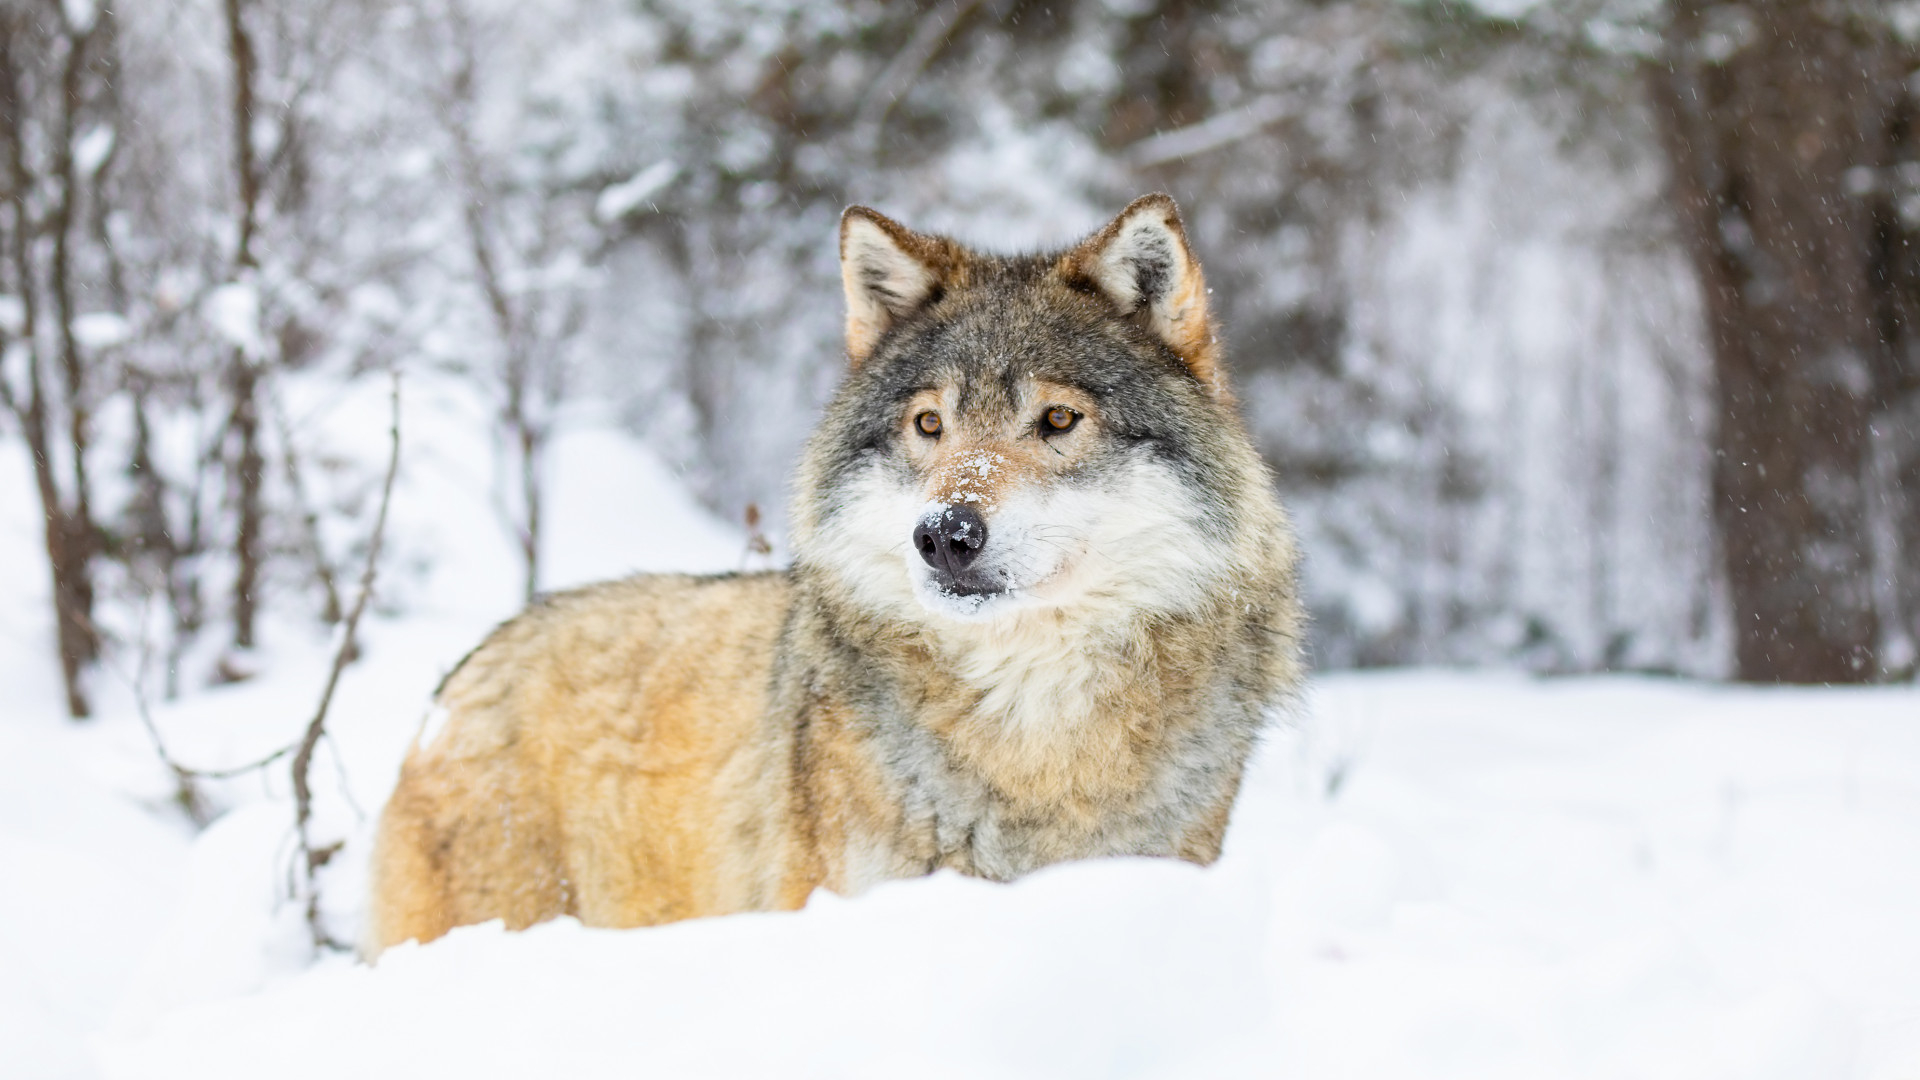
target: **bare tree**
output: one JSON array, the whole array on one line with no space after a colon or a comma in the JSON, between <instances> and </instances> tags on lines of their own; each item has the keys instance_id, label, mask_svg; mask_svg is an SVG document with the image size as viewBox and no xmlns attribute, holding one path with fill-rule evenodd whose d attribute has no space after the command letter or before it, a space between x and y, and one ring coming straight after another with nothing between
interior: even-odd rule
<instances>
[{"instance_id":1,"label":"bare tree","mask_svg":"<svg viewBox=\"0 0 1920 1080\"><path fill-rule=\"evenodd\" d=\"M227 423L231 445L230 485L237 518L234 545L236 568L232 597L234 644L243 649L254 645L258 587L262 557L262 484L265 462L261 447L260 384L266 359L250 356L242 343L232 345L225 379L231 407ZM260 209L261 184L253 141L257 55L244 16L245 0L224 0L223 8L231 67L231 116L237 201L236 244L232 261L233 282L250 288L260 266L253 250Z\"/></svg>"},{"instance_id":2,"label":"bare tree","mask_svg":"<svg viewBox=\"0 0 1920 1080\"><path fill-rule=\"evenodd\" d=\"M97 184L106 162L97 162L89 174L75 158L83 113L96 109L102 70L109 70L103 47L111 44L112 11L83 12L90 20L75 21L58 2L0 7L0 140L4 140L5 288L12 298L0 328L8 354L20 357L24 372L0 376L0 400L17 419L28 447L45 522L45 541L51 570L59 654L70 714L78 719L90 713L82 673L100 654L101 638L94 621L94 562L102 548L88 469L93 410L104 380L92 369L77 330L75 248L81 240L84 187Z\"/></svg>"}]
</instances>

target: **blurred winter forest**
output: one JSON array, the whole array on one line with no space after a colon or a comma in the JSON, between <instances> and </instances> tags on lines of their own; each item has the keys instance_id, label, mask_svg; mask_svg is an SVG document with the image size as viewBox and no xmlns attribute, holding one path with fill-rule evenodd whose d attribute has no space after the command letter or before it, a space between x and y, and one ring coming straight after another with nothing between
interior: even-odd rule
<instances>
[{"instance_id":1,"label":"blurred winter forest","mask_svg":"<svg viewBox=\"0 0 1920 1080\"><path fill-rule=\"evenodd\" d=\"M994 248L1030 248L1073 240L1146 190L1177 197L1214 288L1246 417L1303 535L1318 666L1489 662L1546 671L1636 669L1795 682L1912 678L1920 632L1920 323L1920 3L1889 0L1270 0L846 0L166 0L111 8L101 0L0 0L0 437L26 442L46 523L49 572L71 711L86 714L90 673L117 651L152 653L170 686L244 677L263 608L339 621L379 502L387 434L310 423L328 401L401 375L461 379L481 394L496 515L538 590L546 448L575 416L610 415L645 439L726 519L761 512L777 546L787 469L842 368L836 220L849 202Z\"/></svg>"}]
</instances>

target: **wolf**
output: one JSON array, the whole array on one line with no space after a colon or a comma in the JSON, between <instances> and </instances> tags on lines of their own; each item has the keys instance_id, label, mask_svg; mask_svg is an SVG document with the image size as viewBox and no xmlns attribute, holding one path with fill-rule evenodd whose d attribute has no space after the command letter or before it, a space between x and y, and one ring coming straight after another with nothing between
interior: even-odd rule
<instances>
[{"instance_id":1,"label":"wolf","mask_svg":"<svg viewBox=\"0 0 1920 1080\"><path fill-rule=\"evenodd\" d=\"M882 881L949 869L1002 881L1063 860L1109 855L1171 856L1206 865L1218 856L1247 758L1265 724L1292 699L1303 677L1295 540L1233 400L1202 271L1172 198L1148 194L1080 244L1046 255L996 256L907 228L864 206L846 210L840 228L848 370L796 469L787 571L712 576L642 575L547 597L497 629L442 682L430 731L417 737L377 829L365 951L496 918L515 929L565 914L593 926L632 927L723 913L799 908L818 887L850 895Z\"/></svg>"}]
</instances>

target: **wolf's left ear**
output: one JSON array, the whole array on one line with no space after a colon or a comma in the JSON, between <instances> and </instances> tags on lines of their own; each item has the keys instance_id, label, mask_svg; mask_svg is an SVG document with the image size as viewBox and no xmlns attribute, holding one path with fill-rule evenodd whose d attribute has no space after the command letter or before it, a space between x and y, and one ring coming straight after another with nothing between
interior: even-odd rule
<instances>
[{"instance_id":1,"label":"wolf's left ear","mask_svg":"<svg viewBox=\"0 0 1920 1080\"><path fill-rule=\"evenodd\" d=\"M1182 359L1202 384L1217 398L1226 394L1218 342L1209 311L1204 275L1188 244L1175 202L1166 194L1152 194L1136 199L1114 221L1065 256L1058 270L1064 277L1092 284L1122 315L1140 315L1149 330Z\"/></svg>"},{"instance_id":2,"label":"wolf's left ear","mask_svg":"<svg viewBox=\"0 0 1920 1080\"><path fill-rule=\"evenodd\" d=\"M856 367L866 360L888 328L930 302L956 268L960 256L956 245L942 238L919 235L867 207L854 206L844 211L841 228L840 255L847 309L846 342L849 358Z\"/></svg>"}]
</instances>

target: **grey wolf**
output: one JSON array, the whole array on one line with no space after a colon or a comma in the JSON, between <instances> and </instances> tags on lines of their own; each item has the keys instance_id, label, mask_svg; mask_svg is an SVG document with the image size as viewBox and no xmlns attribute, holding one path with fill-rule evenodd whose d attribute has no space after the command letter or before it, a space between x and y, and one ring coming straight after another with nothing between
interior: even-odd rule
<instances>
[{"instance_id":1,"label":"grey wolf","mask_svg":"<svg viewBox=\"0 0 1920 1080\"><path fill-rule=\"evenodd\" d=\"M1150 194L1082 243L1047 255L996 256L911 230L865 207L846 210L840 233L849 367L796 471L788 571L711 577L644 575L548 597L497 629L448 676L437 695L438 729L416 740L378 829L367 939L369 952L497 917L515 929L565 913L595 926L628 927L730 912L797 908L820 886L842 894L943 868L1003 881L1059 861L1114 854L1214 861L1256 736L1303 678L1295 545L1268 474L1238 418L1203 277L1172 199Z\"/></svg>"}]
</instances>

